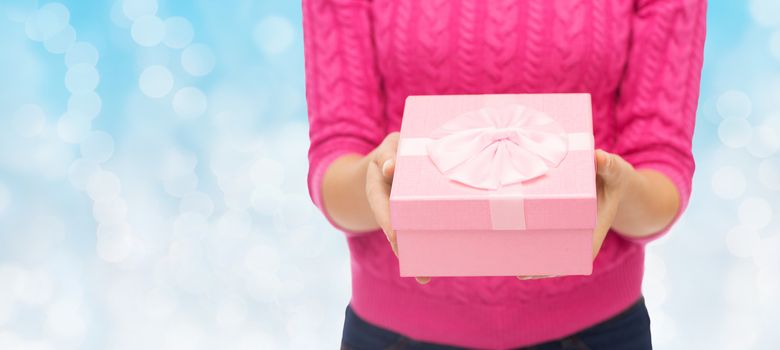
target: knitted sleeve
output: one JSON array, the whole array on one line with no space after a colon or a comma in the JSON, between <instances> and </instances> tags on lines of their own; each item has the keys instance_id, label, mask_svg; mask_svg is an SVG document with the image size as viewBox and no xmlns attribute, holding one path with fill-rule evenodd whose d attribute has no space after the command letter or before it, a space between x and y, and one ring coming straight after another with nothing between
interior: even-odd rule
<instances>
[{"instance_id":1,"label":"knitted sleeve","mask_svg":"<svg viewBox=\"0 0 780 350\"><path fill-rule=\"evenodd\" d=\"M619 99L616 115L616 143L613 151L621 155L637 169L646 168L653 169L666 175L676 186L680 195L680 208L673 221L677 220L687 206L691 191L692 178L695 166L692 154L692 138L698 101L705 35L706 0L637 0L632 21L631 45L627 63L619 91ZM666 233L670 228L671 224L660 231L635 241L646 243Z\"/></svg>"},{"instance_id":2,"label":"knitted sleeve","mask_svg":"<svg viewBox=\"0 0 780 350\"><path fill-rule=\"evenodd\" d=\"M302 0L306 93L310 135L308 185L310 195L315 205L333 222L324 210L321 189L324 172L332 161L342 155L350 153L363 155L369 152L380 143L386 133L382 93L372 40L370 5L367 0Z\"/></svg>"}]
</instances>

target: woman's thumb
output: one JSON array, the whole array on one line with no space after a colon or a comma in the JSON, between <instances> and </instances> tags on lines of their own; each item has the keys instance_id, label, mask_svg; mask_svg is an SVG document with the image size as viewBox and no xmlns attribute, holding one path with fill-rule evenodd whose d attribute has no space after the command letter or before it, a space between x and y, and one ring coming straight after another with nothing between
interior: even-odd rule
<instances>
[{"instance_id":1,"label":"woman's thumb","mask_svg":"<svg viewBox=\"0 0 780 350\"><path fill-rule=\"evenodd\" d=\"M614 176L617 170L617 162L614 155L605 151L599 149L595 151L596 159L596 170L597 174L603 177L609 177Z\"/></svg>"},{"instance_id":2,"label":"woman's thumb","mask_svg":"<svg viewBox=\"0 0 780 350\"><path fill-rule=\"evenodd\" d=\"M387 178L392 178L392 177L394 173L395 163L394 159L391 158L384 161L381 169L383 177L384 176Z\"/></svg>"}]
</instances>

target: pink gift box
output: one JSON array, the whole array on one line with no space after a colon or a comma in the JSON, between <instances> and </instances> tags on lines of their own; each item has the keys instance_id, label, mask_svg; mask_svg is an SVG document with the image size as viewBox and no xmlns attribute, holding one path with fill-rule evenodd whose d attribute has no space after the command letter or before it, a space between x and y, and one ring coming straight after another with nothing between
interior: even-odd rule
<instances>
[{"instance_id":1,"label":"pink gift box","mask_svg":"<svg viewBox=\"0 0 780 350\"><path fill-rule=\"evenodd\" d=\"M492 95L449 95L409 96L406 101L390 202L391 222L396 231L401 276L507 276L530 275L589 275L592 270L592 234L596 219L596 197L591 105L589 94L496 94Z\"/></svg>"}]
</instances>

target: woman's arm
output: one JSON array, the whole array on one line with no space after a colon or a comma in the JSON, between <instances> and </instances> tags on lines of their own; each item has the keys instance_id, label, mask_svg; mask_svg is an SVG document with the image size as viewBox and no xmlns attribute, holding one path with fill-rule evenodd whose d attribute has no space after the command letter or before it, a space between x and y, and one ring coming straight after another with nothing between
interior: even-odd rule
<instances>
[{"instance_id":1,"label":"woman's arm","mask_svg":"<svg viewBox=\"0 0 780 350\"><path fill-rule=\"evenodd\" d=\"M631 45L623 78L618 92L619 100L615 118L616 140L611 152L621 156L612 160L625 187L611 228L629 239L646 242L665 233L685 208L690 195L694 164L691 148L699 91L706 23L706 0L637 0L632 21Z\"/></svg>"},{"instance_id":2,"label":"woman's arm","mask_svg":"<svg viewBox=\"0 0 780 350\"><path fill-rule=\"evenodd\" d=\"M366 171L369 157L385 137L387 133L380 79L372 39L372 23L370 17L370 5L369 1L302 0L307 104L310 136L308 185L312 201L334 225L347 233L356 233L376 229L377 226L368 206L365 194Z\"/></svg>"},{"instance_id":3,"label":"woman's arm","mask_svg":"<svg viewBox=\"0 0 780 350\"><path fill-rule=\"evenodd\" d=\"M649 169L636 169L629 163L618 155L599 150L596 154L597 169L599 178L609 189L610 193L602 193L602 196L613 196L615 203L615 212L611 227L627 236L637 238L646 236L661 231L670 224L679 210L679 193L675 185L662 173Z\"/></svg>"}]
</instances>

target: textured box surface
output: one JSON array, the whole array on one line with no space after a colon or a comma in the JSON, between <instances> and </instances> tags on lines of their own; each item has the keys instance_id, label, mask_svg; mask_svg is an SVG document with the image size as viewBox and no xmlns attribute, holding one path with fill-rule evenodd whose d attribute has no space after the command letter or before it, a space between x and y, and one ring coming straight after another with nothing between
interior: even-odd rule
<instances>
[{"instance_id":1,"label":"textured box surface","mask_svg":"<svg viewBox=\"0 0 780 350\"><path fill-rule=\"evenodd\" d=\"M557 275L589 274L592 268L591 245L596 213L596 199L590 98L589 94L504 94L500 95L450 95L410 96L406 102L391 197L391 221L398 235L401 276L458 276Z\"/></svg>"}]
</instances>

